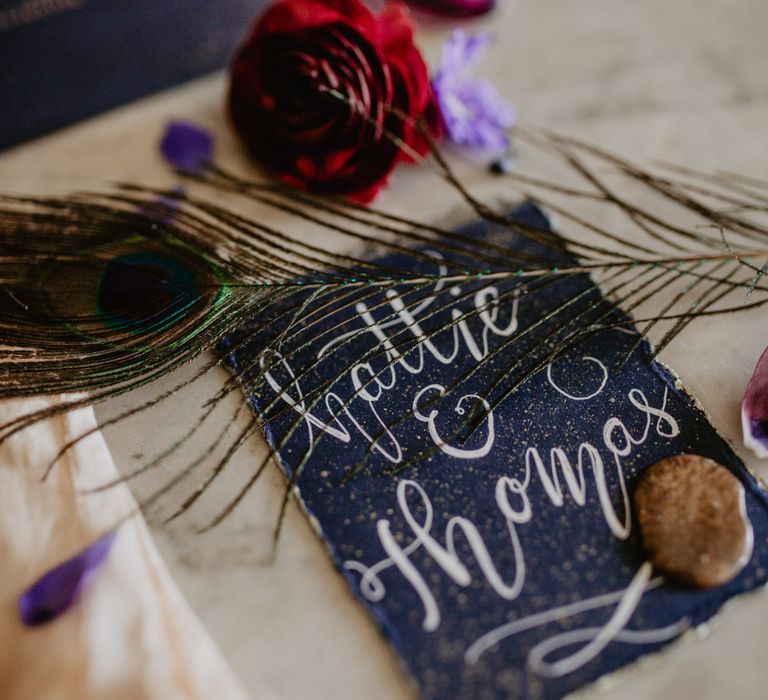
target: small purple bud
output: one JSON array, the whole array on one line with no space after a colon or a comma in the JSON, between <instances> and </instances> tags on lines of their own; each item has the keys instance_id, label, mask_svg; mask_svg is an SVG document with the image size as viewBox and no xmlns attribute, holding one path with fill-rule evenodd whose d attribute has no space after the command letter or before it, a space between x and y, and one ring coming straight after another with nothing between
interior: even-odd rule
<instances>
[{"instance_id":1,"label":"small purple bud","mask_svg":"<svg viewBox=\"0 0 768 700\"><path fill-rule=\"evenodd\" d=\"M203 169L212 159L214 142L211 134L206 130L191 122L176 121L169 123L160 144L160 150L165 160L171 165L181 170L193 172Z\"/></svg>"},{"instance_id":2,"label":"small purple bud","mask_svg":"<svg viewBox=\"0 0 768 700\"><path fill-rule=\"evenodd\" d=\"M745 446L752 450L759 457L768 457L768 349L766 349L758 361L753 374L746 388L742 404L742 427Z\"/></svg>"},{"instance_id":3,"label":"small purple bud","mask_svg":"<svg viewBox=\"0 0 768 700\"><path fill-rule=\"evenodd\" d=\"M44 624L56 618L68 610L77 600L107 557L116 535L116 531L111 531L99 539L75 556L46 573L21 594L18 603L18 612L23 623L28 626L36 626Z\"/></svg>"}]
</instances>

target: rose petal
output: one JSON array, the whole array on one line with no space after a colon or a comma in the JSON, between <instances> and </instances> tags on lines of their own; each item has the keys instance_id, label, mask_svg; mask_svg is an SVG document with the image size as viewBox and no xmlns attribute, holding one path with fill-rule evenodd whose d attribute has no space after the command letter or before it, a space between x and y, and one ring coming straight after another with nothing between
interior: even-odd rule
<instances>
[{"instance_id":1,"label":"rose petal","mask_svg":"<svg viewBox=\"0 0 768 700\"><path fill-rule=\"evenodd\" d=\"M742 425L744 444L759 457L768 457L768 349L766 349L758 361L753 374L746 388L742 404Z\"/></svg>"},{"instance_id":2,"label":"rose petal","mask_svg":"<svg viewBox=\"0 0 768 700\"><path fill-rule=\"evenodd\" d=\"M339 22L346 23L358 27L363 35L369 36L377 30L374 15L358 0L278 0L259 18L252 28L251 37L261 34L301 32L313 27L318 27Z\"/></svg>"},{"instance_id":3,"label":"rose petal","mask_svg":"<svg viewBox=\"0 0 768 700\"><path fill-rule=\"evenodd\" d=\"M23 623L28 626L35 626L47 623L65 612L77 599L106 559L115 538L116 532L112 530L75 556L46 573L21 594L18 603L18 612Z\"/></svg>"},{"instance_id":4,"label":"rose petal","mask_svg":"<svg viewBox=\"0 0 768 700\"><path fill-rule=\"evenodd\" d=\"M167 162L178 169L188 171L195 171L199 170L212 161L213 149L213 138L209 132L201 127L191 122L176 121L169 123L160 144L161 153Z\"/></svg>"},{"instance_id":5,"label":"rose petal","mask_svg":"<svg viewBox=\"0 0 768 700\"><path fill-rule=\"evenodd\" d=\"M482 14L491 10L495 5L495 0L409 0L412 4L420 6L436 14L454 17L467 17Z\"/></svg>"}]
</instances>

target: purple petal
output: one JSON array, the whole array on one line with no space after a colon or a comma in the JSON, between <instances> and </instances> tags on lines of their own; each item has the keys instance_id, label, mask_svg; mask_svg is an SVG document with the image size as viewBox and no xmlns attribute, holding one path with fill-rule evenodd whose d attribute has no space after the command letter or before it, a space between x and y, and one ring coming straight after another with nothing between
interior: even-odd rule
<instances>
[{"instance_id":1,"label":"purple petal","mask_svg":"<svg viewBox=\"0 0 768 700\"><path fill-rule=\"evenodd\" d=\"M420 6L434 13L455 17L468 17L484 13L489 11L495 6L495 0L408 0L413 4Z\"/></svg>"},{"instance_id":2,"label":"purple petal","mask_svg":"<svg viewBox=\"0 0 768 700\"><path fill-rule=\"evenodd\" d=\"M493 86L483 80L462 84L461 89L447 90L438 85L433 86L449 136L453 142L461 145L490 148L504 148L508 143L507 129L513 125L517 114L512 104L500 97Z\"/></svg>"},{"instance_id":3,"label":"purple petal","mask_svg":"<svg viewBox=\"0 0 768 700\"><path fill-rule=\"evenodd\" d=\"M46 573L26 590L19 598L18 609L21 620L26 626L37 626L51 621L66 611L77 599L106 559L116 535L116 531L111 531L102 537L75 556Z\"/></svg>"},{"instance_id":4,"label":"purple petal","mask_svg":"<svg viewBox=\"0 0 768 700\"><path fill-rule=\"evenodd\" d=\"M213 138L208 131L191 122L176 121L169 123L160 144L161 153L167 162L178 169L192 172L202 169L212 160L213 148Z\"/></svg>"},{"instance_id":5,"label":"purple petal","mask_svg":"<svg viewBox=\"0 0 768 700\"><path fill-rule=\"evenodd\" d=\"M495 40L492 33L468 34L461 28L456 28L451 33L443 48L441 63L441 69L449 75L460 76L467 74L479 61L487 49Z\"/></svg>"},{"instance_id":6,"label":"purple petal","mask_svg":"<svg viewBox=\"0 0 768 700\"><path fill-rule=\"evenodd\" d=\"M742 404L742 422L744 444L759 457L768 457L768 349L766 349L758 361L753 374L746 388Z\"/></svg>"}]
</instances>

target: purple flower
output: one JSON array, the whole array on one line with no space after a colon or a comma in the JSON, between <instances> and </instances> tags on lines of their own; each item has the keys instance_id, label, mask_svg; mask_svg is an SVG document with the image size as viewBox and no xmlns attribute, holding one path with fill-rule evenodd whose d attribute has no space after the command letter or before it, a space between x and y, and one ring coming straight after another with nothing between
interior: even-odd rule
<instances>
[{"instance_id":1,"label":"purple flower","mask_svg":"<svg viewBox=\"0 0 768 700\"><path fill-rule=\"evenodd\" d=\"M169 123L160 144L160 150L165 160L174 167L186 171L197 171L205 167L212 160L213 148L213 138L208 131L191 122L176 121Z\"/></svg>"},{"instance_id":2,"label":"purple flower","mask_svg":"<svg viewBox=\"0 0 768 700\"><path fill-rule=\"evenodd\" d=\"M76 602L99 568L104 563L113 543L116 533L112 530L75 556L46 573L33 584L19 597L18 606L19 617L26 626L37 626L51 621L66 611Z\"/></svg>"},{"instance_id":3,"label":"purple flower","mask_svg":"<svg viewBox=\"0 0 768 700\"><path fill-rule=\"evenodd\" d=\"M420 6L436 14L440 14L455 17L467 17L482 14L491 10L495 4L495 0L409 0L412 4Z\"/></svg>"},{"instance_id":4,"label":"purple flower","mask_svg":"<svg viewBox=\"0 0 768 700\"><path fill-rule=\"evenodd\" d=\"M742 421L743 437L745 445L760 457L768 457L768 349L766 349L759 359L753 374L746 388L742 404Z\"/></svg>"},{"instance_id":5,"label":"purple flower","mask_svg":"<svg viewBox=\"0 0 768 700\"><path fill-rule=\"evenodd\" d=\"M448 135L454 143L461 145L502 150L508 146L508 130L516 120L516 110L512 104L500 97L494 86L488 81L469 77L471 72L493 39L491 34L468 35L461 29L454 29L444 47L440 66L432 81L432 85Z\"/></svg>"}]
</instances>

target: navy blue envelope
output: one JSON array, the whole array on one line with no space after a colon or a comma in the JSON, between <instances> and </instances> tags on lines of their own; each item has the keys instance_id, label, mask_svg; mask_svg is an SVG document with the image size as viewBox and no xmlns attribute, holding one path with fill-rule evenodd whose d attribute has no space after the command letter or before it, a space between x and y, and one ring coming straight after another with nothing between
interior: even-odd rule
<instances>
[{"instance_id":1,"label":"navy blue envelope","mask_svg":"<svg viewBox=\"0 0 768 700\"><path fill-rule=\"evenodd\" d=\"M424 698L558 698L667 645L712 616L728 598L763 585L768 577L768 509L766 495L667 369L649 361L649 346L641 342L621 370L616 363L639 340L633 328L583 273L548 284L479 281L459 286L437 282L428 298L405 287L355 305L341 304L320 323L299 325L291 342L304 349L289 360L279 352L262 356L263 337L237 349L229 338L234 368L271 367L265 382L252 382L249 396L286 473L297 478L300 494L340 572L395 649ZM634 519L632 493L642 471L663 457L683 453L702 454L727 466L744 485L755 545L749 563L730 584L710 590L692 590L662 580L645 560ZM553 348L565 347L576 329L598 329L617 321L626 323L594 334L544 368L512 395L504 396L510 381L545 356L545 337ZM461 229L464 234L535 250L535 245L479 220ZM525 223L545 229L547 221L535 206L524 205L514 215ZM438 273L441 262L417 263L392 254L383 262ZM487 311L435 335L430 330L474 307ZM568 314L569 299L591 299L587 314ZM519 343L494 354L503 339L517 334ZM556 324L547 321L549 311L566 304ZM349 467L363 463L356 476L346 479ZM557 254L552 264L568 262L567 254ZM480 357L491 358L476 372Z\"/></svg>"},{"instance_id":2,"label":"navy blue envelope","mask_svg":"<svg viewBox=\"0 0 768 700\"><path fill-rule=\"evenodd\" d=\"M14 0L0 0L0 150L144 96L219 69L225 66L267 0L133 0L127 3L116 0L53 0L46 2Z\"/></svg>"}]
</instances>

